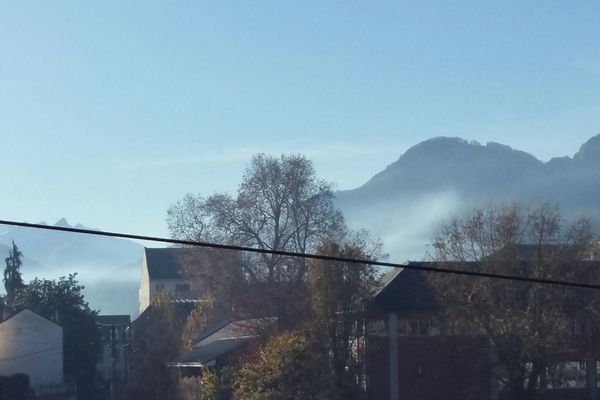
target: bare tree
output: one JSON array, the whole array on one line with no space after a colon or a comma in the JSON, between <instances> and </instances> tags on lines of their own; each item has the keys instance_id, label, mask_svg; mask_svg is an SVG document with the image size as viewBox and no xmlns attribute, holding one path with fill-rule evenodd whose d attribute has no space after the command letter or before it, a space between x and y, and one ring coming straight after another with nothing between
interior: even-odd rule
<instances>
[{"instance_id":1,"label":"bare tree","mask_svg":"<svg viewBox=\"0 0 600 400\"><path fill-rule=\"evenodd\" d=\"M300 155L283 155L279 158L259 154L253 158L245 173L236 197L225 194L215 194L205 199L189 195L171 207L168 212L168 225L173 237L189 239L213 239L265 249L294 251L302 253L314 249L321 236L344 223L341 214L333 205L333 194L332 185L316 178L312 162ZM283 277L296 280L305 278L307 266L303 260L290 261L274 255L262 254L256 258L247 272L251 279L260 279L272 282Z\"/></svg>"},{"instance_id":2,"label":"bare tree","mask_svg":"<svg viewBox=\"0 0 600 400\"><path fill-rule=\"evenodd\" d=\"M446 329L488 337L497 355L499 366L496 371L511 399L532 399L540 386L546 369L560 357L560 352L568 350L567 338L575 317L585 311L590 315L596 314L598 302L594 293L583 290L530 283L437 274L431 274L429 280L445 310ZM597 268L593 268L587 260L592 240L591 226L588 220L582 219L565 228L558 209L544 205L530 209L515 204L501 209L476 210L463 219L455 219L443 228L433 242L434 260L444 263L444 267L458 268L537 278L585 282L598 281Z\"/></svg>"},{"instance_id":3,"label":"bare tree","mask_svg":"<svg viewBox=\"0 0 600 400\"><path fill-rule=\"evenodd\" d=\"M213 236L210 232L211 221L205 205L205 199L199 195L195 196L188 193L185 197L170 207L167 212L167 222L172 237L183 240L200 240L209 238Z\"/></svg>"},{"instance_id":4,"label":"bare tree","mask_svg":"<svg viewBox=\"0 0 600 400\"><path fill-rule=\"evenodd\" d=\"M247 168L235 197L225 194L215 194L206 198L188 195L169 209L167 221L172 236L177 238L210 240L254 247L260 249L290 251L302 253L314 250L321 238L341 228L344 224L342 215L334 206L332 185L317 178L311 162L301 155L283 155L279 158L258 154ZM306 260L269 254L247 254L241 255L240 265L248 282L257 286L262 284L271 305L279 308L271 312L278 315L283 313L292 300L289 296L300 294L307 275L308 267Z\"/></svg>"}]
</instances>

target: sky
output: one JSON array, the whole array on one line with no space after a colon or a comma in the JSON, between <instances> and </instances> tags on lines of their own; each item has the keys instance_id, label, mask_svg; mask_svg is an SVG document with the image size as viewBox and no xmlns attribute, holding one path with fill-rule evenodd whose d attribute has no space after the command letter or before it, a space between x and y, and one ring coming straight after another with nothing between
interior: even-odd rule
<instances>
[{"instance_id":1,"label":"sky","mask_svg":"<svg viewBox=\"0 0 600 400\"><path fill-rule=\"evenodd\" d=\"M12 2L0 0L0 218L52 223L62 217L96 228L166 236L166 209L187 193L234 192L253 153L302 153L313 160L318 175L344 189L357 188L415 144L434 136L458 136L469 140L501 142L544 159L574 154L582 143L600 131L600 1L426 1L192 1Z\"/></svg>"}]
</instances>

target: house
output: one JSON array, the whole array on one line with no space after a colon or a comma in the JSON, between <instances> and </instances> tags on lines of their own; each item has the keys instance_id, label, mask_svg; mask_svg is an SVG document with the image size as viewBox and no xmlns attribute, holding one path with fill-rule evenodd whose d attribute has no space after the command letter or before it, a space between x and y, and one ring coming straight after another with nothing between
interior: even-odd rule
<instances>
[{"instance_id":1,"label":"house","mask_svg":"<svg viewBox=\"0 0 600 400\"><path fill-rule=\"evenodd\" d=\"M130 371L136 368L144 357L156 335L156 329L160 315L152 304L152 300L157 293L162 292L169 294L174 320L179 327L183 326L189 314L199 302L204 301L200 298L209 285L215 285L215 281L219 279L227 279L234 274L222 274L224 268L240 272L238 254L214 249L186 248L145 248L144 252L139 293L139 316L130 324L128 336L130 342L128 364Z\"/></svg>"},{"instance_id":2,"label":"house","mask_svg":"<svg viewBox=\"0 0 600 400\"><path fill-rule=\"evenodd\" d=\"M242 349L243 351L245 345L258 337L259 333L267 329L275 322L275 318L255 318L251 319L238 320L228 319L216 324L200 333L195 340L195 344L190 352L184 354L176 361L170 364L171 367L177 367L180 371L180 376L196 376L201 368L220 368L229 364Z\"/></svg>"},{"instance_id":3,"label":"house","mask_svg":"<svg viewBox=\"0 0 600 400\"><path fill-rule=\"evenodd\" d=\"M490 372L489 368L490 350L486 340L481 337L461 337L441 335L436 319L439 308L436 300L425 281L425 274L421 271L409 269L397 269L388 273L384 278L383 285L369 304L367 316L367 363L368 397L375 399L388 399L392 400L405 399L490 399Z\"/></svg>"},{"instance_id":4,"label":"house","mask_svg":"<svg viewBox=\"0 0 600 400\"><path fill-rule=\"evenodd\" d=\"M199 254L197 249L187 248L145 248L142 263L142 267L139 294L139 311L140 316L150 304L154 295L160 291L165 291L177 299L195 299L199 293L192 287L192 283L185 277L185 265L193 265L197 260Z\"/></svg>"},{"instance_id":5,"label":"house","mask_svg":"<svg viewBox=\"0 0 600 400\"><path fill-rule=\"evenodd\" d=\"M139 295L139 310L140 316L151 303L153 298L158 292L163 291L169 294L171 299L185 301L198 299L209 289L222 288L220 302L230 302L229 296L224 293L234 291L239 292L244 290L243 285L244 280L242 262L239 252L219 249L197 248L145 248L142 262L142 266Z\"/></svg>"},{"instance_id":6,"label":"house","mask_svg":"<svg viewBox=\"0 0 600 400\"><path fill-rule=\"evenodd\" d=\"M20 373L28 375L31 388L53 385L59 385L63 383L63 329L58 325L29 310L24 310L0 323L0 376L9 376Z\"/></svg>"},{"instance_id":7,"label":"house","mask_svg":"<svg viewBox=\"0 0 600 400\"><path fill-rule=\"evenodd\" d=\"M502 370L493 347L483 333L475 328L469 332L455 330L447 325L442 326L442 307L426 280L427 271L406 268L393 270L386 275L367 308L366 317L366 334L367 384L368 398L397 400L401 399L494 400L506 398L501 386ZM566 332L553 361L554 368L545 372L542 392L535 398L546 399L597 399L596 385L596 364L600 357L600 339L597 335L587 332L578 321L578 309L572 309L574 322L571 330ZM434 267L433 263L409 262L410 267ZM586 365L593 366L586 375ZM600 264L587 265L599 269Z\"/></svg>"}]
</instances>

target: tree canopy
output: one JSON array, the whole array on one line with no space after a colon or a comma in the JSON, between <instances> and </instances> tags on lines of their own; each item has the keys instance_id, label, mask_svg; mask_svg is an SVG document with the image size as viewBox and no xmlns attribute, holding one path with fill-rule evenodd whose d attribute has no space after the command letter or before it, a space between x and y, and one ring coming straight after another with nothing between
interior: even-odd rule
<instances>
[{"instance_id":1,"label":"tree canopy","mask_svg":"<svg viewBox=\"0 0 600 400\"><path fill-rule=\"evenodd\" d=\"M559 286L491 279L477 279L445 274L430 274L429 281L444 308L446 328L466 334L481 334L489 338L501 367L496 369L496 375L512 399L532 399L547 368L560 357L560 352L565 349L565 340L577 319L594 317L598 310L598 295L589 291ZM557 208L544 205L534 208L512 205L502 208L477 209L463 219L455 219L441 229L433 241L434 259L443 263L445 268L457 268L536 278L581 282L598 282L598 269L591 266L588 261L593 239L590 222L584 218L567 225Z\"/></svg>"},{"instance_id":2,"label":"tree canopy","mask_svg":"<svg viewBox=\"0 0 600 400\"><path fill-rule=\"evenodd\" d=\"M314 249L323 235L334 230L344 222L341 213L334 207L332 185L317 178L311 161L300 155L283 155L279 158L260 154L254 157L246 170L235 197L225 194L215 194L207 197L189 195L169 208L167 221L172 237L186 239L211 239L269 250L285 250L303 253ZM306 262L302 259L292 260L269 254L261 254L248 263L246 271L250 279L271 282L281 279L303 280L307 270Z\"/></svg>"},{"instance_id":3,"label":"tree canopy","mask_svg":"<svg viewBox=\"0 0 600 400\"><path fill-rule=\"evenodd\" d=\"M211 282L201 301L189 317L183 331L182 346L189 350L195 336L217 316L231 313L234 318L273 317L277 321L272 328L257 333L258 348L251 345L234 367L233 384L234 397L241 399L309 399L352 398L360 388L360 360L357 354L361 332L359 320L375 279L372 266L330 262L308 262L305 258L246 252L209 252L202 250L190 259L185 275L202 283ZM179 239L211 241L253 247L258 249L321 254L373 259L379 256L381 243L371 240L365 232L354 234L346 227L341 212L334 207L333 185L317 178L311 162L301 155L275 157L259 154L253 158L246 170L235 196L224 194L214 194L207 197L188 195L168 209L167 221L172 236ZM217 372L213 377L222 385L231 388L230 375Z\"/></svg>"},{"instance_id":4,"label":"tree canopy","mask_svg":"<svg viewBox=\"0 0 600 400\"><path fill-rule=\"evenodd\" d=\"M151 305L143 315L144 321L139 333L134 332L131 343L133 354L132 362L135 367L128 381L127 398L135 400L171 400L178 399L180 395L173 369L168 367L168 363L174 361L180 353L181 343L181 331L183 322L177 314L169 294L164 291L160 291L153 297Z\"/></svg>"},{"instance_id":5,"label":"tree canopy","mask_svg":"<svg viewBox=\"0 0 600 400\"><path fill-rule=\"evenodd\" d=\"M372 265L316 260L310 262L309 281L312 307L314 314L313 329L323 340L325 350L329 357L330 372L336 393L347 400L359 396L362 371L363 354L357 351L364 333L361 323L367 302L374 286L376 270ZM347 258L362 259L374 259L379 255L381 243L370 240L366 235L359 234L337 240L327 239L317 248L317 254Z\"/></svg>"},{"instance_id":6,"label":"tree canopy","mask_svg":"<svg viewBox=\"0 0 600 400\"><path fill-rule=\"evenodd\" d=\"M4 272L4 283L7 295L6 298L6 303L9 309L13 307L13 304L17 291L23 288L24 284L20 270L22 263L21 257L24 255L22 253L18 248L14 241L12 243L12 247L9 251L9 256L5 259L6 265Z\"/></svg>"},{"instance_id":7,"label":"tree canopy","mask_svg":"<svg viewBox=\"0 0 600 400\"><path fill-rule=\"evenodd\" d=\"M273 337L256 351L242 366L234 377L234 399L245 400L279 400L328 399L332 398L329 389L328 374L322 372L327 364L322 351L317 351L318 344L311 341L311 336L304 332L297 331L295 332L285 332Z\"/></svg>"},{"instance_id":8,"label":"tree canopy","mask_svg":"<svg viewBox=\"0 0 600 400\"><path fill-rule=\"evenodd\" d=\"M277 250L303 253L313 251L321 240L344 226L342 215L334 206L332 185L317 178L311 161L300 155L283 155L279 158L260 154L254 157L245 172L236 195L216 194L206 197L189 195L169 208L167 221L172 237L186 239L201 239L253 247L266 250ZM255 313L259 310L265 316L278 316L282 321L293 318L308 308L305 284L309 265L305 259L296 257L285 257L264 253L240 253L239 266L248 285L248 290L253 292L251 298Z\"/></svg>"}]
</instances>

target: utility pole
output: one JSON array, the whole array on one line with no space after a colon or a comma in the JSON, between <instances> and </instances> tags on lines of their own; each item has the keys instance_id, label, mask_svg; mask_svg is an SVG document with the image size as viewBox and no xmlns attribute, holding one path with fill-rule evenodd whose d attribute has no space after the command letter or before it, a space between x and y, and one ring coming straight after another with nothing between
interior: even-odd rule
<instances>
[{"instance_id":1,"label":"utility pole","mask_svg":"<svg viewBox=\"0 0 600 400\"><path fill-rule=\"evenodd\" d=\"M117 376L116 365L117 361L116 346L116 328L115 324L112 324L111 329L111 368L112 376L110 388L112 389L110 394L111 400L116 400L116 386Z\"/></svg>"},{"instance_id":2,"label":"utility pole","mask_svg":"<svg viewBox=\"0 0 600 400\"><path fill-rule=\"evenodd\" d=\"M590 400L597 400L597 372L596 359L594 349L594 345L595 337L592 322L590 317L587 317L585 323L585 328L587 343L587 357L585 367L586 365L586 384L588 391L588 395Z\"/></svg>"},{"instance_id":3,"label":"utility pole","mask_svg":"<svg viewBox=\"0 0 600 400\"><path fill-rule=\"evenodd\" d=\"M398 323L397 314L391 311L388 315L388 326L389 348L389 368L390 374L389 378L390 400L399 400L399 358L398 335Z\"/></svg>"}]
</instances>

